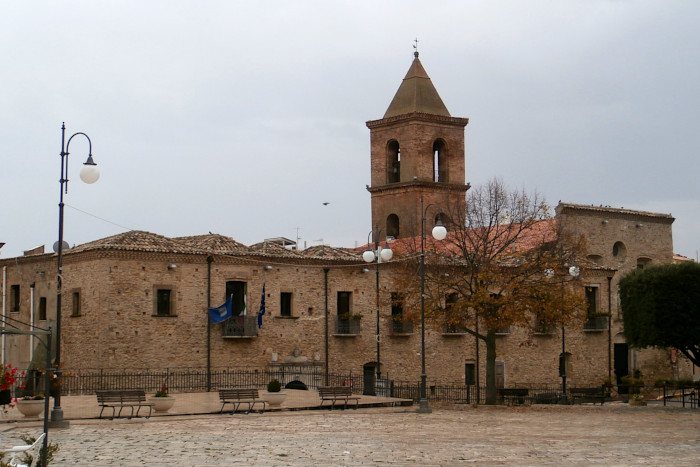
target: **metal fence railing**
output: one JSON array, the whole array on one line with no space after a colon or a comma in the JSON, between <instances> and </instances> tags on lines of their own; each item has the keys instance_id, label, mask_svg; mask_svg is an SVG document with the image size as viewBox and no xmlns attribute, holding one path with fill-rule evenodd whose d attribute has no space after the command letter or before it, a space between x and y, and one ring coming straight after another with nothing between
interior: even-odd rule
<instances>
[{"instance_id":1,"label":"metal fence railing","mask_svg":"<svg viewBox=\"0 0 700 467\"><path fill-rule=\"evenodd\" d=\"M379 395L412 400L417 403L420 399L420 382L394 380L387 374L377 383L374 378L366 381L363 373L345 372L325 374L322 366L287 367L281 366L260 368L240 367L214 367L208 373L206 368L124 369L97 369L63 370L61 377L51 379L60 381L61 393L68 396L94 394L97 390L142 389L149 393L157 391L164 385L172 392L196 392L215 391L222 388L249 387L264 389L271 379L278 379L284 387L315 390L320 386L349 386L355 394ZM485 404L486 387L460 384L439 384L428 382L426 394L429 401L450 403ZM536 404L557 403L561 398L561 386L557 384L534 384L512 383L507 388L528 388L527 402ZM17 380L14 395L20 396L21 386L34 393L43 393L44 384L39 373L31 371ZM697 407L697 388L693 394L691 389L684 392L680 402Z\"/></svg>"}]
</instances>

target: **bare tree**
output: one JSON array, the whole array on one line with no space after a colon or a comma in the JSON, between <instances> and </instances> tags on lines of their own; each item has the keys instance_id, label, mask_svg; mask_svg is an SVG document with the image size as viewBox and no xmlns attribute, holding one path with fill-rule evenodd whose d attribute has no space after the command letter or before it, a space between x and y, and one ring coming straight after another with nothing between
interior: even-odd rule
<instances>
[{"instance_id":1,"label":"bare tree","mask_svg":"<svg viewBox=\"0 0 700 467\"><path fill-rule=\"evenodd\" d=\"M563 239L548 206L539 195L507 190L502 181L495 179L468 192L466 211L450 213L449 236L442 242L428 242L426 249L426 316L438 326L443 326L446 332L455 331L470 333L486 344L486 404L495 404L497 397L495 374L496 350L496 335L499 329L513 325L533 330L543 326L563 325L575 320L584 321L584 298L581 292L565 285L572 278L567 269L578 263L578 256L583 247L582 240ZM413 286L404 288L409 292L419 290ZM421 298L414 293L414 299Z\"/></svg>"}]
</instances>

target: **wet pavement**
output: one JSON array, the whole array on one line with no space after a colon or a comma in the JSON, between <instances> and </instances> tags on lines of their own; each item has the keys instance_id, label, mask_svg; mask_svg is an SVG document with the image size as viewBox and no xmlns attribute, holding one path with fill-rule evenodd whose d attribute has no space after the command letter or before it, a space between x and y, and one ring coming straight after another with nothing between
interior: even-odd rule
<instances>
[{"instance_id":1,"label":"wet pavement","mask_svg":"<svg viewBox=\"0 0 700 467\"><path fill-rule=\"evenodd\" d=\"M172 415L144 418L105 420L84 419L72 420L69 428L49 432L50 439L61 447L52 465L191 466L244 465L286 466L319 465L396 465L446 466L461 465L607 465L655 465L700 466L700 409L665 408L659 405L634 407L621 403L598 405L510 407L462 406L434 407L431 414L417 414L415 406L376 407L342 410L285 410L245 414ZM21 443L19 436L25 433L35 435L41 432L41 420L1 423L3 448Z\"/></svg>"}]
</instances>

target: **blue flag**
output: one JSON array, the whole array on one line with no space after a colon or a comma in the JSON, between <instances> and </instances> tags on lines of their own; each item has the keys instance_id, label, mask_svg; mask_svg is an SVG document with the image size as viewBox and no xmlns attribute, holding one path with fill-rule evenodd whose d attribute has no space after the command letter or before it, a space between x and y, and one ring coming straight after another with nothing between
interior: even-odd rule
<instances>
[{"instance_id":1,"label":"blue flag","mask_svg":"<svg viewBox=\"0 0 700 467\"><path fill-rule=\"evenodd\" d=\"M262 292L260 308L258 314L257 318L258 322L258 328L261 328L262 324L262 318L265 313L265 287L266 283L263 284Z\"/></svg>"},{"instance_id":2,"label":"blue flag","mask_svg":"<svg viewBox=\"0 0 700 467\"><path fill-rule=\"evenodd\" d=\"M232 316L232 296L231 294L224 304L218 307L209 309L209 318L212 323L219 323L224 321Z\"/></svg>"}]
</instances>

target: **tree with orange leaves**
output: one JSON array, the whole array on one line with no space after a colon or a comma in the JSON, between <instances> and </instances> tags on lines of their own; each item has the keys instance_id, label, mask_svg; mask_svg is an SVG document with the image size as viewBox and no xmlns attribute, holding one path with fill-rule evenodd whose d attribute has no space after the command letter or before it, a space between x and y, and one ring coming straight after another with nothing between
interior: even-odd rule
<instances>
[{"instance_id":1,"label":"tree with orange leaves","mask_svg":"<svg viewBox=\"0 0 700 467\"><path fill-rule=\"evenodd\" d=\"M572 322L585 320L585 298L579 289L568 285L575 278L568 272L571 267L580 268L583 243L581 239L563 238L547 204L536 194L507 190L501 180L493 180L482 186L468 191L466 212L449 212L448 233L447 238L440 242L430 240L426 245L425 294L427 318L446 332L463 332L471 334L486 344L486 404L495 404L497 399L495 372L497 331L508 326L520 326L534 331L543 326L563 326ZM416 303L420 301L419 270L407 263L404 276L405 301Z\"/></svg>"}]
</instances>

